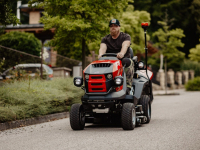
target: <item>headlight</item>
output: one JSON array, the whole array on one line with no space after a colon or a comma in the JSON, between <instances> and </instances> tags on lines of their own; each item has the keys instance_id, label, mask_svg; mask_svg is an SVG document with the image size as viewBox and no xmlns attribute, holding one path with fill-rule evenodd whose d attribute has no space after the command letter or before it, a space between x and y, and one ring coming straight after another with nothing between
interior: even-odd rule
<instances>
[{"instance_id":1,"label":"headlight","mask_svg":"<svg viewBox=\"0 0 200 150\"><path fill-rule=\"evenodd\" d=\"M123 85L123 77L121 76L116 76L114 80L115 85L119 86Z\"/></svg>"},{"instance_id":2,"label":"headlight","mask_svg":"<svg viewBox=\"0 0 200 150\"><path fill-rule=\"evenodd\" d=\"M78 87L82 86L83 84L83 78L81 77L75 77L74 80L74 85Z\"/></svg>"},{"instance_id":3,"label":"headlight","mask_svg":"<svg viewBox=\"0 0 200 150\"><path fill-rule=\"evenodd\" d=\"M120 85L122 82L123 81L119 78L118 77L115 81L116 86L117 85Z\"/></svg>"},{"instance_id":4,"label":"headlight","mask_svg":"<svg viewBox=\"0 0 200 150\"><path fill-rule=\"evenodd\" d=\"M85 77L85 79L89 80L87 79L89 79L89 75L86 74Z\"/></svg>"},{"instance_id":5,"label":"headlight","mask_svg":"<svg viewBox=\"0 0 200 150\"><path fill-rule=\"evenodd\" d=\"M109 79L113 78L112 77L112 74L108 74L107 77Z\"/></svg>"},{"instance_id":6,"label":"headlight","mask_svg":"<svg viewBox=\"0 0 200 150\"><path fill-rule=\"evenodd\" d=\"M76 85L80 85L81 83L81 79L76 79L75 82Z\"/></svg>"},{"instance_id":7,"label":"headlight","mask_svg":"<svg viewBox=\"0 0 200 150\"><path fill-rule=\"evenodd\" d=\"M138 65L138 66L140 69L144 68L144 63L143 62L139 62Z\"/></svg>"}]
</instances>

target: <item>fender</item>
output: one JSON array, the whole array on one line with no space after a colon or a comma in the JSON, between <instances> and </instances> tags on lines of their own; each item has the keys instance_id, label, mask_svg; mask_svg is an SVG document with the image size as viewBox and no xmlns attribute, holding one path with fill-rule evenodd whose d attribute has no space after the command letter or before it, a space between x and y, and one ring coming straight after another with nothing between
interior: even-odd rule
<instances>
[{"instance_id":1,"label":"fender","mask_svg":"<svg viewBox=\"0 0 200 150\"><path fill-rule=\"evenodd\" d=\"M142 77L135 79L134 77L132 84L135 88L134 95L133 95L138 101L140 99L144 88L148 85L149 82L148 81L145 77L141 76Z\"/></svg>"}]
</instances>

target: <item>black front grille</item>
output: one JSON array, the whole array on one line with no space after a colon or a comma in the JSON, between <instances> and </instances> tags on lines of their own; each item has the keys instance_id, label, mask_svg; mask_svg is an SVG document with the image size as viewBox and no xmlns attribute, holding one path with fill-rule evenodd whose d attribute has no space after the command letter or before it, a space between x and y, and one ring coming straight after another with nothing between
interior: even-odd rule
<instances>
[{"instance_id":1,"label":"black front grille","mask_svg":"<svg viewBox=\"0 0 200 150\"><path fill-rule=\"evenodd\" d=\"M91 85L102 85L102 83L91 83Z\"/></svg>"},{"instance_id":2,"label":"black front grille","mask_svg":"<svg viewBox=\"0 0 200 150\"><path fill-rule=\"evenodd\" d=\"M102 76L92 76L91 79L102 79Z\"/></svg>"},{"instance_id":3,"label":"black front grille","mask_svg":"<svg viewBox=\"0 0 200 150\"><path fill-rule=\"evenodd\" d=\"M92 88L92 90L103 90L103 88Z\"/></svg>"},{"instance_id":4,"label":"black front grille","mask_svg":"<svg viewBox=\"0 0 200 150\"><path fill-rule=\"evenodd\" d=\"M100 63L98 64L92 64L92 66L96 68L99 67L110 67L112 65L108 63Z\"/></svg>"}]
</instances>

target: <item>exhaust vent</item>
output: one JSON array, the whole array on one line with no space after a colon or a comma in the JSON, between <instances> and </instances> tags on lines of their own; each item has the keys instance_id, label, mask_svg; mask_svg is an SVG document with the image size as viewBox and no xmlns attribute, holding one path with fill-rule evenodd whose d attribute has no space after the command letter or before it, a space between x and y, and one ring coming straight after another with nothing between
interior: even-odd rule
<instances>
[{"instance_id":1,"label":"exhaust vent","mask_svg":"<svg viewBox=\"0 0 200 150\"><path fill-rule=\"evenodd\" d=\"M108 63L100 63L98 64L92 64L92 66L96 68L101 67L110 67L112 65Z\"/></svg>"}]
</instances>

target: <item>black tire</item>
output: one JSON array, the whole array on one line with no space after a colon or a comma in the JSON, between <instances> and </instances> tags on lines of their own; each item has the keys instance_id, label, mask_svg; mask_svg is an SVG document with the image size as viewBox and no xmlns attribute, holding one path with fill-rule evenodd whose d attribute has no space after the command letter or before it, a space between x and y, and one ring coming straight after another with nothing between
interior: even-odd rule
<instances>
[{"instance_id":1,"label":"black tire","mask_svg":"<svg viewBox=\"0 0 200 150\"><path fill-rule=\"evenodd\" d=\"M73 104L70 111L70 124L72 129L75 130L83 130L85 126L85 115L84 110L81 104Z\"/></svg>"},{"instance_id":2,"label":"black tire","mask_svg":"<svg viewBox=\"0 0 200 150\"><path fill-rule=\"evenodd\" d=\"M133 130L135 128L136 124L136 112L135 107L133 103L124 103L122 108L121 119L122 128L125 130Z\"/></svg>"},{"instance_id":3,"label":"black tire","mask_svg":"<svg viewBox=\"0 0 200 150\"><path fill-rule=\"evenodd\" d=\"M142 108L144 112L144 116L148 117L147 118L147 121L144 123L149 123L151 119L151 106L150 97L147 95L142 95L141 97L141 101L140 102L142 106Z\"/></svg>"}]
</instances>

